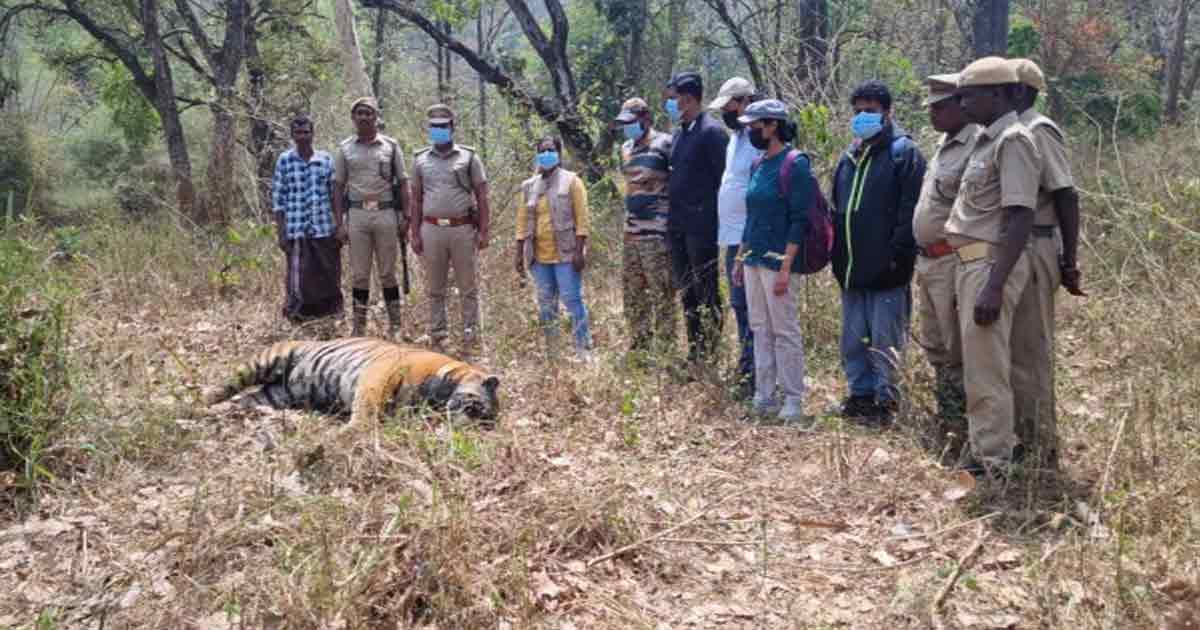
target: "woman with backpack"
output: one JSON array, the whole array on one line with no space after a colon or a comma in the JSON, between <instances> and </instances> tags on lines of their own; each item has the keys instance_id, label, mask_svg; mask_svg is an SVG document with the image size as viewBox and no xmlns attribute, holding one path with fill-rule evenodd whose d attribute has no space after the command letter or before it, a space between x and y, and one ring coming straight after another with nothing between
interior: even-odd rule
<instances>
[{"instance_id":1,"label":"woman with backpack","mask_svg":"<svg viewBox=\"0 0 1200 630\"><path fill-rule=\"evenodd\" d=\"M734 271L734 282L745 285L750 324L755 340L755 392L752 403L754 414L763 416L774 414L784 423L803 423L804 359L801 331L797 316L800 275L804 268L803 248L808 228L808 213L817 189L809 158L792 148L797 128L788 118L786 104L772 99L752 103L738 121L749 127L751 144L765 153L752 169L747 191L747 220ZM782 402L776 394L777 387L782 394Z\"/></svg>"}]
</instances>

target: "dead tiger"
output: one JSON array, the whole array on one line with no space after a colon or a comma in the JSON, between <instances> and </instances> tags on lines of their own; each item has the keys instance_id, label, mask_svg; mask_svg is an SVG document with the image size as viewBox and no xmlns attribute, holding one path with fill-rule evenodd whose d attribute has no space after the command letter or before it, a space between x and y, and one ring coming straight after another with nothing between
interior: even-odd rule
<instances>
[{"instance_id":1,"label":"dead tiger","mask_svg":"<svg viewBox=\"0 0 1200 630\"><path fill-rule=\"evenodd\" d=\"M379 339L358 337L324 341L288 341L276 343L236 371L235 377L223 385L205 390L202 400L209 405L230 399L252 386L261 386L246 396L247 402L269 405L276 408L305 408L342 415L349 409L351 424L378 419L391 413L398 407L428 404L431 408L464 415L480 422L494 422L500 409L496 390L500 379L481 368L423 348L402 345Z\"/></svg>"}]
</instances>

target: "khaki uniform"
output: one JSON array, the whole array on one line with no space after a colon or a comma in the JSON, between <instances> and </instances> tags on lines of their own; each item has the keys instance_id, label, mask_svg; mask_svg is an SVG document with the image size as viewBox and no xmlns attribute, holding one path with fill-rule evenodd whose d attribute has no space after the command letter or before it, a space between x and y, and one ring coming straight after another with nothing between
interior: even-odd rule
<instances>
[{"instance_id":1,"label":"khaki uniform","mask_svg":"<svg viewBox=\"0 0 1200 630\"><path fill-rule=\"evenodd\" d=\"M361 291L369 289L371 269L373 259L381 287L388 293L398 286L395 268L398 255L398 226L406 220L402 215L405 209L394 208L399 201L392 198L392 172L402 181L406 178L403 156L394 140L380 134L371 143L363 143L353 136L342 141L335 156L336 181L344 185L350 202L348 231L350 239L351 277L352 288Z\"/></svg>"},{"instance_id":2,"label":"khaki uniform","mask_svg":"<svg viewBox=\"0 0 1200 630\"><path fill-rule=\"evenodd\" d=\"M974 311L980 290L985 286L995 260L995 251L1002 244L1007 217L1004 208L1011 206L1036 208L1041 159L1031 132L1020 123L1015 112L1010 112L979 132L966 168L946 229L948 241L956 248L960 263L956 275L956 293L958 297L970 442L973 454L982 463L1011 462L1012 450L1016 443L1011 352L1014 324L1020 300L1033 271L1028 250L1019 257L1004 285L999 319L986 327L974 323Z\"/></svg>"},{"instance_id":3,"label":"khaki uniform","mask_svg":"<svg viewBox=\"0 0 1200 630\"><path fill-rule=\"evenodd\" d=\"M1042 159L1038 198L1032 238L1032 279L1022 301L1020 312L1030 316L1016 325L1030 333L1022 336L1013 350L1014 372L1014 393L1017 412L1017 431L1022 443L1040 455L1040 463L1054 467L1057 463L1056 400L1054 382L1054 297L1061 280L1059 261L1061 238L1053 196L1054 192L1074 185L1062 132L1054 122L1031 108L1020 115L1021 122L1031 130Z\"/></svg>"},{"instance_id":4,"label":"khaki uniform","mask_svg":"<svg viewBox=\"0 0 1200 630\"><path fill-rule=\"evenodd\" d=\"M913 230L920 254L915 265L920 295L918 310L920 341L936 374L939 412L943 420L961 419L964 409L961 340L955 298L955 289L958 260L946 245L945 224L951 212L968 159L974 147L978 125L968 124L952 137L944 136L928 168L913 218Z\"/></svg>"},{"instance_id":5,"label":"khaki uniform","mask_svg":"<svg viewBox=\"0 0 1200 630\"><path fill-rule=\"evenodd\" d=\"M477 338L480 320L477 281L476 245L477 225L474 221L460 225L433 225L429 219L462 219L473 215L476 205L473 188L487 182L485 169L472 147L454 144L445 154L429 146L416 154L413 166L413 187L421 191L423 222L419 227L424 248L422 258L426 273L426 283L430 305L430 336L435 343L441 344L448 335L446 303L449 270L452 265L461 301L464 342L473 343Z\"/></svg>"}]
</instances>

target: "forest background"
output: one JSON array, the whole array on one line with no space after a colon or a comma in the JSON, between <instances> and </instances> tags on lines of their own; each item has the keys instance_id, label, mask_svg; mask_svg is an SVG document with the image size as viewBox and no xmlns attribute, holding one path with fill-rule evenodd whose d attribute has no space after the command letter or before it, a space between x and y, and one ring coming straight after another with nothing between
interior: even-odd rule
<instances>
[{"instance_id":1,"label":"forest background","mask_svg":"<svg viewBox=\"0 0 1200 630\"><path fill-rule=\"evenodd\" d=\"M18 578L0 597L0 627L408 627L568 628L755 627L1173 628L1200 613L1200 465L1197 315L1200 311L1200 117L1194 105L1200 77L1200 29L1193 0L80 0L0 0L0 453L0 572ZM828 412L843 394L837 356L837 294L827 274L808 278L802 308L813 411L823 430L809 437L742 423L721 382L684 384L623 368L617 144L608 124L625 97L644 96L663 130L662 88L674 71L699 70L711 98L725 78L741 75L790 105L823 182L848 139L849 91L872 77L891 86L896 118L931 157L936 138L921 105L925 75L955 71L984 53L1033 57L1051 86L1038 106L1065 127L1082 202L1085 299L1059 297L1059 414L1067 449L1062 476L1027 475L1002 488L969 488L920 447L932 417L931 375L915 342L904 366L912 401L900 431L880 435L844 426ZM477 147L490 172L496 240L483 259L489 367L503 374L504 420L495 432L412 417L358 443L338 442L329 421L305 413L198 409L194 392L262 345L295 334L278 321L282 262L274 245L268 182L293 114L312 115L319 149L351 134L348 103L368 90L379 97L387 132L411 152L425 145L424 110L435 101L452 103L459 115L457 140ZM509 271L517 184L532 172L533 140L548 131L565 138L569 166L587 176L597 228L587 287L601 363L561 372L542 365L531 294ZM411 337L422 332L425 305L418 271L405 326Z\"/></svg>"}]
</instances>

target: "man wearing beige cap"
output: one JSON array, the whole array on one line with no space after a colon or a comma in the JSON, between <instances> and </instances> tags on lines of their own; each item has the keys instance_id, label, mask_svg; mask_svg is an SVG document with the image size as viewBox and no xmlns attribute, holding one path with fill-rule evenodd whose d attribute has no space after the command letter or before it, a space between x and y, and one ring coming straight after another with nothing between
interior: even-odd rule
<instances>
[{"instance_id":1,"label":"man wearing beige cap","mask_svg":"<svg viewBox=\"0 0 1200 630\"><path fill-rule=\"evenodd\" d=\"M747 218L746 199L752 165L762 156L762 151L752 145L748 128L741 124L738 119L754 99L755 89L750 81L741 77L732 77L723 84L716 98L709 103L709 109L721 114L723 122L731 131L725 155L725 168L718 193L718 226L717 243L725 253L725 269L729 292L730 306L734 313L740 346L739 356L735 370L733 391L735 398L748 398L753 394L755 368L753 338L749 320L745 286L733 282L734 259L740 246Z\"/></svg>"},{"instance_id":2,"label":"man wearing beige cap","mask_svg":"<svg viewBox=\"0 0 1200 630\"><path fill-rule=\"evenodd\" d=\"M1039 465L1052 469L1057 467L1058 459L1053 358L1055 325L1054 316L1055 293L1061 283L1072 295L1082 296L1077 259L1079 207L1063 133L1057 125L1034 108L1038 94L1046 89L1045 77L1037 64L1028 59L1012 59L1012 63L1022 87L1017 104L1020 119L1032 132L1042 159L1041 179L1032 235L1034 277L1023 299L1032 303L1032 307L1021 311L1037 315L1035 319L1016 324L1037 330L1037 334L1025 336L1026 343L1014 348L1015 377L1014 388L1017 410L1018 434L1025 445L1035 453Z\"/></svg>"},{"instance_id":3,"label":"man wearing beige cap","mask_svg":"<svg viewBox=\"0 0 1200 630\"><path fill-rule=\"evenodd\" d=\"M936 397L940 422L936 437L937 447L949 432L964 436L965 397L962 378L962 352L955 296L955 283L958 261L946 239L945 224L951 212L968 159L975 145L974 138L979 126L968 121L955 93L959 74L938 74L926 79L929 94L925 102L933 128L943 134L932 160L927 167L920 195L913 217L913 232L919 250L915 270L919 286L919 344L923 347L936 375Z\"/></svg>"},{"instance_id":4,"label":"man wearing beige cap","mask_svg":"<svg viewBox=\"0 0 1200 630\"><path fill-rule=\"evenodd\" d=\"M449 271L452 266L460 297L463 332L463 354L470 355L479 352L480 322L477 279L477 253L488 246L490 213L486 172L474 148L453 142L455 116L451 108L443 104L435 104L426 110L430 146L417 152L414 160L412 241L414 250L423 259L430 307L430 344L436 349L442 349L448 334L446 299Z\"/></svg>"},{"instance_id":5,"label":"man wearing beige cap","mask_svg":"<svg viewBox=\"0 0 1200 630\"><path fill-rule=\"evenodd\" d=\"M350 248L353 305L352 336L364 335L369 306L371 267L374 260L389 320L389 336L399 335L401 325L400 291L395 271L400 237L407 228L408 191L403 156L395 140L378 132L378 105L374 98L365 97L355 100L351 107L351 114L357 133L341 142L335 154L335 211L349 231L339 236L344 240L348 236Z\"/></svg>"},{"instance_id":6,"label":"man wearing beige cap","mask_svg":"<svg viewBox=\"0 0 1200 630\"><path fill-rule=\"evenodd\" d=\"M947 240L959 261L956 280L971 456L962 466L978 476L987 472L1003 474L1018 455L1012 383L1012 339L1023 332L1013 327L1018 305L1032 274L1028 245L1039 188L1041 161L1032 133L1019 121L1015 108L1018 81L1014 68L1002 57L986 57L969 64L960 74L957 93L968 119L981 125L946 226Z\"/></svg>"},{"instance_id":7,"label":"man wearing beige cap","mask_svg":"<svg viewBox=\"0 0 1200 630\"><path fill-rule=\"evenodd\" d=\"M664 361L674 352L678 313L676 293L672 277L672 260L667 234L669 208L668 185L672 136L654 129L651 111L645 100L636 97L625 100L615 120L626 140L621 147L621 166L625 191L625 207L623 261L623 306L631 340L630 349L634 361Z\"/></svg>"}]
</instances>

